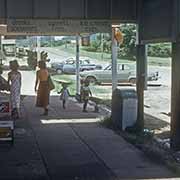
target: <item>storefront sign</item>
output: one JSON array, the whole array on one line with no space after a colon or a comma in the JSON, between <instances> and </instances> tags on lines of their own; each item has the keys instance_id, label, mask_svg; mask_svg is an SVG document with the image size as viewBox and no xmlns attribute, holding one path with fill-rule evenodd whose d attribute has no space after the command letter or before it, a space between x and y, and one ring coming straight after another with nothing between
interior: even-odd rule
<instances>
[{"instance_id":1,"label":"storefront sign","mask_svg":"<svg viewBox=\"0 0 180 180\"><path fill-rule=\"evenodd\" d=\"M96 33L100 32L107 33L111 32L111 21L103 20L41 20L43 19L39 20L33 19L35 20L29 19L8 19L7 22L7 32L9 33L13 33L32 34L60 34L58 35L64 34L68 34L87 33Z\"/></svg>"}]
</instances>

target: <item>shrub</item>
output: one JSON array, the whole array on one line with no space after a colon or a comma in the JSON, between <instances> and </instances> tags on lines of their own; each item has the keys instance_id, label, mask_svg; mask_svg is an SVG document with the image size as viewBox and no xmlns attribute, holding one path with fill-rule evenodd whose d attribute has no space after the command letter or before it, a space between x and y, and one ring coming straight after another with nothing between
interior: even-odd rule
<instances>
[{"instance_id":1,"label":"shrub","mask_svg":"<svg viewBox=\"0 0 180 180\"><path fill-rule=\"evenodd\" d=\"M122 24L120 27L121 30L124 36L124 41L122 45L118 47L118 58L123 58L133 60L135 60L136 54L136 44L135 46L136 40L136 25L134 24ZM157 57L171 57L171 48L170 43L158 43L154 44L149 44L148 47L148 56ZM91 41L91 45L88 47L84 48L85 50L93 52L96 52L101 50L101 38L102 38L101 34L96 34L96 36L95 40ZM104 52L112 54L111 53L111 37L110 35L106 33L107 34L103 34L103 46Z\"/></svg>"},{"instance_id":2,"label":"shrub","mask_svg":"<svg viewBox=\"0 0 180 180\"><path fill-rule=\"evenodd\" d=\"M37 65L37 52L32 52L34 51L27 50L28 57L27 60L28 65L31 69L35 70L35 69Z\"/></svg>"},{"instance_id":3,"label":"shrub","mask_svg":"<svg viewBox=\"0 0 180 180\"><path fill-rule=\"evenodd\" d=\"M156 44L152 44L148 45L148 55L154 57L171 57L171 48L169 43L160 43Z\"/></svg>"}]
</instances>

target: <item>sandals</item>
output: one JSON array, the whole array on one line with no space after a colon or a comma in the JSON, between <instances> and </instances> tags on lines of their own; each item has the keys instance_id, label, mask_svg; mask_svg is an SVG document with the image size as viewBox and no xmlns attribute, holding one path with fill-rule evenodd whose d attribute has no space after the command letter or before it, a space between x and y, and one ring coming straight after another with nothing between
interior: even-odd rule
<instances>
[{"instance_id":1,"label":"sandals","mask_svg":"<svg viewBox=\"0 0 180 180\"><path fill-rule=\"evenodd\" d=\"M47 116L48 114L48 109L45 109L44 114L43 115Z\"/></svg>"},{"instance_id":2,"label":"sandals","mask_svg":"<svg viewBox=\"0 0 180 180\"><path fill-rule=\"evenodd\" d=\"M17 108L14 108L11 113L11 117L14 119L19 119L19 114Z\"/></svg>"}]
</instances>

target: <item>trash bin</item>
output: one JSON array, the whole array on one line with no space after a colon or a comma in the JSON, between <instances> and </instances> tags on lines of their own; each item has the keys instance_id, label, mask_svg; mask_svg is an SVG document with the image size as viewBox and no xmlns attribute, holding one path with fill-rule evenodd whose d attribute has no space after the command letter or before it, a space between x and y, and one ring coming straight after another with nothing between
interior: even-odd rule
<instances>
[{"instance_id":1,"label":"trash bin","mask_svg":"<svg viewBox=\"0 0 180 180\"><path fill-rule=\"evenodd\" d=\"M112 99L112 120L116 127L117 127L122 130L124 130L128 127L130 127L134 126L137 120L137 95L135 90L133 89L126 89L122 88L124 89L117 89L113 92Z\"/></svg>"}]
</instances>

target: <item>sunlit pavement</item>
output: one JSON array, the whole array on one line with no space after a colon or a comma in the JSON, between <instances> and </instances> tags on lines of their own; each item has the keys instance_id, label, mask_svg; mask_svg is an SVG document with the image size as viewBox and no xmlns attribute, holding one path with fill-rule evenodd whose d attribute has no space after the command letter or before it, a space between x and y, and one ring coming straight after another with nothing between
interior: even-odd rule
<instances>
[{"instance_id":1,"label":"sunlit pavement","mask_svg":"<svg viewBox=\"0 0 180 180\"><path fill-rule=\"evenodd\" d=\"M79 104L75 101L70 100L68 104L67 109L63 110L58 97L53 95L51 98L48 116L42 116L42 110L35 107L35 96L28 96L23 100L22 107L22 115L21 119L16 121L15 140L14 146L2 146L0 149L0 179L15 179L19 180L24 179L36 179L69 180L102 180L125 179L164 179L174 178L177 176L164 167L163 165L157 164L151 161L140 151L125 141L111 130L103 127L98 123L100 119L102 119L104 112L96 113L93 112L93 107L88 107L89 113L82 113L82 104Z\"/></svg>"}]
</instances>

